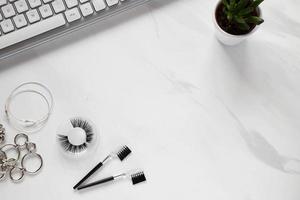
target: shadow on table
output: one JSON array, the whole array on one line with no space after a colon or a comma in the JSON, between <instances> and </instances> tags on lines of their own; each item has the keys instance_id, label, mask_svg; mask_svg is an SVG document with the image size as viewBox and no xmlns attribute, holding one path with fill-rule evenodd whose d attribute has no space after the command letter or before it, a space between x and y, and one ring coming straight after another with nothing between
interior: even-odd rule
<instances>
[{"instance_id":1,"label":"shadow on table","mask_svg":"<svg viewBox=\"0 0 300 200\"><path fill-rule=\"evenodd\" d=\"M263 163L271 167L281 171L285 173L294 174L300 174L300 159L295 158L283 155L265 138L263 137L262 133L259 132L254 130L255 131L248 131L244 126L237 116L225 105L225 106L229 113L236 122L241 136L244 140L249 150L252 154L257 159Z\"/></svg>"},{"instance_id":2,"label":"shadow on table","mask_svg":"<svg viewBox=\"0 0 300 200\"><path fill-rule=\"evenodd\" d=\"M278 94L276 85L274 86L266 84L265 80L267 76L272 76L281 77L281 84L289 83L289 80L282 76L284 67L281 62L280 57L276 57L276 52L273 48L275 47L261 41L253 41L250 45L250 41L245 41L239 45L232 47L224 46L221 44L217 45L220 52L222 52L228 60L231 65L230 69L234 70L240 77L235 84L245 84L240 82L242 80L249 86L255 89L262 99L271 99ZM250 131L246 128L240 120L234 113L225 103L221 101L224 105L231 116L237 123L240 133L240 134L252 155L265 164L282 172L292 174L300 174L300 159L287 156L281 153L264 137L262 133L258 131L253 127L254 130ZM291 105L291 111L289 113L295 108ZM283 100L282 104L287 103ZM272 82L268 83L272 85ZM240 98L237 95L236 98ZM277 99L277 101L281 101Z\"/></svg>"},{"instance_id":3,"label":"shadow on table","mask_svg":"<svg viewBox=\"0 0 300 200\"><path fill-rule=\"evenodd\" d=\"M154 8L154 10L162 8L179 0L163 0L161 1L156 1L150 2L143 6L146 6L149 8L146 13L144 8L142 10L141 6L124 13L117 15L105 20L88 27L84 28L62 37L55 40L51 42L34 48L13 56L0 61L0 72L10 68L11 67L16 66L20 63L23 63L36 58L38 56L44 55L56 50L66 47L69 45L90 37L93 37L94 35L110 29L126 22L147 14L149 14Z\"/></svg>"}]
</instances>

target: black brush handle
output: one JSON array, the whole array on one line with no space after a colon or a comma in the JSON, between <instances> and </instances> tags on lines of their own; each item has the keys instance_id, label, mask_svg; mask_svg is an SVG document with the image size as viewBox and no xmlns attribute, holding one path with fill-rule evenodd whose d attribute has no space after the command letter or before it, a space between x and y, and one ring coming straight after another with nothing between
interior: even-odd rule
<instances>
[{"instance_id":1,"label":"black brush handle","mask_svg":"<svg viewBox=\"0 0 300 200\"><path fill-rule=\"evenodd\" d=\"M97 185L109 182L114 180L114 178L115 177L111 176L106 178L93 182L92 183L81 186L80 186L76 189L80 190L82 189L91 187Z\"/></svg>"},{"instance_id":2,"label":"black brush handle","mask_svg":"<svg viewBox=\"0 0 300 200\"><path fill-rule=\"evenodd\" d=\"M103 166L103 163L101 162L99 163L85 176L72 188L75 189L77 188L87 179L100 168Z\"/></svg>"}]
</instances>

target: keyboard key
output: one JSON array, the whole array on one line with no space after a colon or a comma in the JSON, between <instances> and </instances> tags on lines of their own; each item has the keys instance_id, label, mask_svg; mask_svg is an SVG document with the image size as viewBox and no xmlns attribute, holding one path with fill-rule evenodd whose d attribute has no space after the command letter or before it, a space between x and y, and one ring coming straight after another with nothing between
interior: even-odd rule
<instances>
[{"instance_id":1,"label":"keyboard key","mask_svg":"<svg viewBox=\"0 0 300 200\"><path fill-rule=\"evenodd\" d=\"M44 0L42 1L46 4L52 1L53 0Z\"/></svg>"},{"instance_id":2,"label":"keyboard key","mask_svg":"<svg viewBox=\"0 0 300 200\"><path fill-rule=\"evenodd\" d=\"M22 13L28 10L28 8L27 4L25 0L19 0L14 3L16 8L18 12L18 13Z\"/></svg>"},{"instance_id":3,"label":"keyboard key","mask_svg":"<svg viewBox=\"0 0 300 200\"><path fill-rule=\"evenodd\" d=\"M65 0L65 2L68 8L72 8L78 5L78 1L76 0Z\"/></svg>"},{"instance_id":4,"label":"keyboard key","mask_svg":"<svg viewBox=\"0 0 300 200\"><path fill-rule=\"evenodd\" d=\"M23 14L22 14L15 16L13 19L13 20L17 28L21 28L27 25L27 22Z\"/></svg>"},{"instance_id":5,"label":"keyboard key","mask_svg":"<svg viewBox=\"0 0 300 200\"><path fill-rule=\"evenodd\" d=\"M16 14L14 9L12 5L13 4L9 4L4 6L1 8L1 9L3 13L5 18L8 18L14 16Z\"/></svg>"},{"instance_id":6,"label":"keyboard key","mask_svg":"<svg viewBox=\"0 0 300 200\"><path fill-rule=\"evenodd\" d=\"M75 8L68 10L65 12L65 16L66 16L68 22L72 22L80 19L81 17L80 13L79 12L78 8Z\"/></svg>"},{"instance_id":7,"label":"keyboard key","mask_svg":"<svg viewBox=\"0 0 300 200\"><path fill-rule=\"evenodd\" d=\"M90 15L93 14L93 10L90 3L86 3L81 5L80 4L80 9L83 16L85 17Z\"/></svg>"},{"instance_id":8,"label":"keyboard key","mask_svg":"<svg viewBox=\"0 0 300 200\"><path fill-rule=\"evenodd\" d=\"M106 1L108 5L108 6L112 6L117 4L120 2L117 0L106 0Z\"/></svg>"},{"instance_id":9,"label":"keyboard key","mask_svg":"<svg viewBox=\"0 0 300 200\"><path fill-rule=\"evenodd\" d=\"M55 12L55 13L59 13L63 11L65 11L65 6L62 0L56 0L52 2L52 6Z\"/></svg>"},{"instance_id":10,"label":"keyboard key","mask_svg":"<svg viewBox=\"0 0 300 200\"><path fill-rule=\"evenodd\" d=\"M40 21L40 17L36 9L35 9L28 11L26 14L28 19L30 23L34 23L38 21Z\"/></svg>"},{"instance_id":11,"label":"keyboard key","mask_svg":"<svg viewBox=\"0 0 300 200\"><path fill-rule=\"evenodd\" d=\"M0 0L0 6L2 6L6 4L7 2L7 0Z\"/></svg>"},{"instance_id":12,"label":"keyboard key","mask_svg":"<svg viewBox=\"0 0 300 200\"><path fill-rule=\"evenodd\" d=\"M53 15L53 13L51 9L49 4L44 4L43 6L39 7L39 11L40 11L42 17L45 18L49 17Z\"/></svg>"},{"instance_id":13,"label":"keyboard key","mask_svg":"<svg viewBox=\"0 0 300 200\"><path fill-rule=\"evenodd\" d=\"M93 5L96 11L100 11L106 8L106 5L103 0L92 0Z\"/></svg>"},{"instance_id":14,"label":"keyboard key","mask_svg":"<svg viewBox=\"0 0 300 200\"><path fill-rule=\"evenodd\" d=\"M88 0L79 0L81 4L82 2L82 4L89 1L90 0Z\"/></svg>"},{"instance_id":15,"label":"keyboard key","mask_svg":"<svg viewBox=\"0 0 300 200\"><path fill-rule=\"evenodd\" d=\"M7 19L7 20L2 21L0 24L1 27L3 32L6 33L10 32L14 30L14 27L12 23L11 19Z\"/></svg>"},{"instance_id":16,"label":"keyboard key","mask_svg":"<svg viewBox=\"0 0 300 200\"><path fill-rule=\"evenodd\" d=\"M41 5L41 0L28 0L29 4L31 8L35 8Z\"/></svg>"},{"instance_id":17,"label":"keyboard key","mask_svg":"<svg viewBox=\"0 0 300 200\"><path fill-rule=\"evenodd\" d=\"M39 22L15 31L9 34L0 37L0 49L7 47L20 42L28 39L41 34L59 27L65 25L66 21L62 14L59 14L52 17L50 17L44 20Z\"/></svg>"},{"instance_id":18,"label":"keyboard key","mask_svg":"<svg viewBox=\"0 0 300 200\"><path fill-rule=\"evenodd\" d=\"M3 18L0 12L0 20L1 22Z\"/></svg>"}]
</instances>

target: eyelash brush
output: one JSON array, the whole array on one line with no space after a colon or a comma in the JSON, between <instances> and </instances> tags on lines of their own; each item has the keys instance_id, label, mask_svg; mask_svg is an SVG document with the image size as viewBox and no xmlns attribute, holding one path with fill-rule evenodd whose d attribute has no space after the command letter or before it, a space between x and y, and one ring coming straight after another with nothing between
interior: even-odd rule
<instances>
[{"instance_id":1,"label":"eyelash brush","mask_svg":"<svg viewBox=\"0 0 300 200\"><path fill-rule=\"evenodd\" d=\"M120 159L120 161L123 161L131 152L131 151L125 144L120 150L115 153L112 153L106 157L103 161L98 163L92 170L77 183L73 188L74 189L78 188L81 184L93 174L104 165L111 160L112 160L116 158Z\"/></svg>"},{"instance_id":2,"label":"eyelash brush","mask_svg":"<svg viewBox=\"0 0 300 200\"><path fill-rule=\"evenodd\" d=\"M135 173L133 174L125 173L113 176L108 177L97 181L93 182L92 183L81 186L78 187L77 190L81 190L87 188L98 185L115 181L115 180L126 179L131 179L133 185L146 181L146 178L144 172L140 171L142 172Z\"/></svg>"}]
</instances>

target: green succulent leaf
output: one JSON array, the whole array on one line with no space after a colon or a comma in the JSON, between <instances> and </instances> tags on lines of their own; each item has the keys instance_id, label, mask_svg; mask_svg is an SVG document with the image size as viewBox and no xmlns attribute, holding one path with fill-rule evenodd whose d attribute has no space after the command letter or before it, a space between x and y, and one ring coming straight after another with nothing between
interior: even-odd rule
<instances>
[{"instance_id":1,"label":"green succulent leaf","mask_svg":"<svg viewBox=\"0 0 300 200\"><path fill-rule=\"evenodd\" d=\"M238 26L241 30L246 30L246 31L250 29L250 27L247 23L246 20L241 17L235 17L234 19Z\"/></svg>"},{"instance_id":2,"label":"green succulent leaf","mask_svg":"<svg viewBox=\"0 0 300 200\"><path fill-rule=\"evenodd\" d=\"M247 22L241 17L236 16L234 19L238 24L243 24Z\"/></svg>"},{"instance_id":3,"label":"green succulent leaf","mask_svg":"<svg viewBox=\"0 0 300 200\"><path fill-rule=\"evenodd\" d=\"M250 26L246 23L239 23L238 26L241 30L245 30L246 31L250 30Z\"/></svg>"},{"instance_id":4,"label":"green succulent leaf","mask_svg":"<svg viewBox=\"0 0 300 200\"><path fill-rule=\"evenodd\" d=\"M230 9L228 10L233 12L235 10L236 4L236 0L230 0L229 7L228 9Z\"/></svg>"},{"instance_id":5,"label":"green succulent leaf","mask_svg":"<svg viewBox=\"0 0 300 200\"><path fill-rule=\"evenodd\" d=\"M231 13L232 12L234 11L234 4L229 4L228 9Z\"/></svg>"},{"instance_id":6,"label":"green succulent leaf","mask_svg":"<svg viewBox=\"0 0 300 200\"><path fill-rule=\"evenodd\" d=\"M231 12L228 12L227 14L227 18L229 22L231 22L233 18L233 16Z\"/></svg>"},{"instance_id":7,"label":"green succulent leaf","mask_svg":"<svg viewBox=\"0 0 300 200\"><path fill-rule=\"evenodd\" d=\"M253 24L258 25L264 22L264 20L257 16L257 12L255 12L256 8L265 0L221 0L222 4L223 4L223 8L222 12L223 12L227 19L225 30L230 30L236 28L240 29L242 31L249 31L253 25Z\"/></svg>"},{"instance_id":8,"label":"green succulent leaf","mask_svg":"<svg viewBox=\"0 0 300 200\"><path fill-rule=\"evenodd\" d=\"M249 1L247 0L240 0L237 5L236 8L236 12L238 12L242 9L245 8Z\"/></svg>"},{"instance_id":9,"label":"green succulent leaf","mask_svg":"<svg viewBox=\"0 0 300 200\"><path fill-rule=\"evenodd\" d=\"M229 4L227 0L222 0L223 5L226 7L228 7Z\"/></svg>"},{"instance_id":10,"label":"green succulent leaf","mask_svg":"<svg viewBox=\"0 0 300 200\"><path fill-rule=\"evenodd\" d=\"M251 16L247 18L246 21L248 23L250 23L258 25L262 24L264 21L262 18L254 16Z\"/></svg>"},{"instance_id":11,"label":"green succulent leaf","mask_svg":"<svg viewBox=\"0 0 300 200\"><path fill-rule=\"evenodd\" d=\"M255 8L259 6L264 0L254 0L250 6Z\"/></svg>"},{"instance_id":12,"label":"green succulent leaf","mask_svg":"<svg viewBox=\"0 0 300 200\"><path fill-rule=\"evenodd\" d=\"M252 13L254 10L254 8L252 7L248 7L246 8L245 8L240 11L239 11L238 15L242 16L245 15Z\"/></svg>"}]
</instances>

